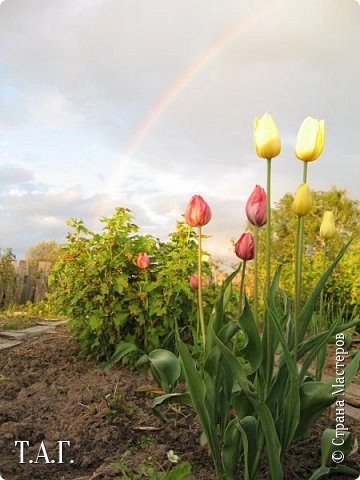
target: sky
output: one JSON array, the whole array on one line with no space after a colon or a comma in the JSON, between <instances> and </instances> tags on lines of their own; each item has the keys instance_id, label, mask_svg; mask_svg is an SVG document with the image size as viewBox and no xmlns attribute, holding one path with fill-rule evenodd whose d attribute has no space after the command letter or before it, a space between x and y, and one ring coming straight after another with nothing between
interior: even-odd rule
<instances>
[{"instance_id":1,"label":"sky","mask_svg":"<svg viewBox=\"0 0 360 480\"><path fill-rule=\"evenodd\" d=\"M294 144L299 125L308 115L325 121L325 146L320 158L309 165L308 185L315 190L329 190L333 185L346 189L352 198L360 200L360 94L360 4L353 0L2 0L0 6L0 249L11 248L20 259L28 247L42 240L53 239L63 244L69 228L65 221L73 217L80 218L93 230L101 229L100 216L111 216L117 206L130 208L141 231L165 239L176 227L192 195L200 193L209 204L214 216L203 232L210 236L204 247L214 255L226 259L233 258L231 239L238 238L246 226L245 202L256 184L266 186L266 162L256 156L253 145L253 120L269 111L278 125L282 141L282 152L272 163L272 200L276 203L286 192L295 192L301 181L302 163L294 156Z\"/></svg>"}]
</instances>

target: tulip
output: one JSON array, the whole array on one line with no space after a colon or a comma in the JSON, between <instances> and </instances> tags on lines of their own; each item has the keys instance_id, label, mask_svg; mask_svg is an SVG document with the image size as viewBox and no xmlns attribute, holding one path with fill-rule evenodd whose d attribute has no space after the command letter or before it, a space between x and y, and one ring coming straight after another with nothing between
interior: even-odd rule
<instances>
[{"instance_id":1,"label":"tulip","mask_svg":"<svg viewBox=\"0 0 360 480\"><path fill-rule=\"evenodd\" d=\"M254 125L254 143L257 155L267 160L267 175L266 192L267 196L266 207L266 219L267 223L266 232L266 249L265 253L266 275L266 293L269 301L270 299L271 275L271 222L271 159L279 155L281 148L281 141L279 131L273 119L270 114L266 113L261 119L255 118ZM265 321L264 328L266 332L266 339L267 344L266 349L267 353L265 379L265 385L270 386L272 371L271 348L271 323L267 315Z\"/></svg>"},{"instance_id":2,"label":"tulip","mask_svg":"<svg viewBox=\"0 0 360 480\"><path fill-rule=\"evenodd\" d=\"M320 228L320 237L325 240L328 240L334 237L336 234L335 218L333 212L331 211L325 211L323 217L322 222Z\"/></svg>"},{"instance_id":3,"label":"tulip","mask_svg":"<svg viewBox=\"0 0 360 480\"><path fill-rule=\"evenodd\" d=\"M144 252L140 252L137 258L137 261L136 261L138 268L142 269L146 269L149 267L150 263L150 259L148 255Z\"/></svg>"},{"instance_id":4,"label":"tulip","mask_svg":"<svg viewBox=\"0 0 360 480\"><path fill-rule=\"evenodd\" d=\"M260 227L266 224L267 219L266 204L266 193L264 189L258 185L256 185L248 200L246 204L246 213L248 220L252 225Z\"/></svg>"},{"instance_id":5,"label":"tulip","mask_svg":"<svg viewBox=\"0 0 360 480\"><path fill-rule=\"evenodd\" d=\"M211 210L209 206L200 195L194 195L187 206L184 215L186 223L193 227L197 227L198 231L198 273L197 277L198 281L198 285L197 289L198 295L198 309L201 332L201 338L204 350L206 343L206 336L204 315L202 297L202 281L201 283L202 275L202 231L201 233L202 226L206 225L211 220Z\"/></svg>"},{"instance_id":6,"label":"tulip","mask_svg":"<svg viewBox=\"0 0 360 480\"><path fill-rule=\"evenodd\" d=\"M190 274L189 284L190 282L190 287L195 290L198 288L199 283L198 276L194 274L192 274L191 276Z\"/></svg>"},{"instance_id":7,"label":"tulip","mask_svg":"<svg viewBox=\"0 0 360 480\"><path fill-rule=\"evenodd\" d=\"M319 157L323 149L324 141L324 121L315 119L309 116L302 122L296 138L295 151L297 158L306 162L313 161Z\"/></svg>"},{"instance_id":8,"label":"tulip","mask_svg":"<svg viewBox=\"0 0 360 480\"><path fill-rule=\"evenodd\" d=\"M277 127L273 119L269 113L265 113L261 119L255 118L254 125L254 142L257 155L262 158L269 159L273 158L279 155L281 148L281 141L279 132Z\"/></svg>"},{"instance_id":9,"label":"tulip","mask_svg":"<svg viewBox=\"0 0 360 480\"><path fill-rule=\"evenodd\" d=\"M193 227L200 227L205 225L210 222L211 216L211 211L209 205L205 201L200 195L194 195L191 199L185 211L184 217L187 224Z\"/></svg>"},{"instance_id":10,"label":"tulip","mask_svg":"<svg viewBox=\"0 0 360 480\"><path fill-rule=\"evenodd\" d=\"M307 183L302 183L297 190L294 199L292 206L292 210L298 217L302 217L308 214L312 207L313 202L311 193Z\"/></svg>"},{"instance_id":11,"label":"tulip","mask_svg":"<svg viewBox=\"0 0 360 480\"><path fill-rule=\"evenodd\" d=\"M254 242L252 234L249 232L247 232L242 234L237 242L236 241L235 248L235 252L238 258L239 258L244 261L246 261L254 259Z\"/></svg>"}]
</instances>

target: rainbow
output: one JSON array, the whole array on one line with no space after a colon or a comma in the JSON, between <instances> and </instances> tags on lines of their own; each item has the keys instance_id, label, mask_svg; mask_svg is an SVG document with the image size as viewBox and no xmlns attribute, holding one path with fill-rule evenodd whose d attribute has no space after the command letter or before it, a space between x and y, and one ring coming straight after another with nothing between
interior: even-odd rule
<instances>
[{"instance_id":1,"label":"rainbow","mask_svg":"<svg viewBox=\"0 0 360 480\"><path fill-rule=\"evenodd\" d=\"M170 87L159 99L131 137L129 142L123 153L123 158L128 159L133 156L142 144L155 124L164 113L175 101L189 85L195 77L205 70L208 65L222 52L235 42L238 38L252 27L261 18L270 12L282 0L265 0L263 4L247 15L233 27L218 37L203 54L186 68L182 72L175 82ZM117 181L121 174L121 170L122 166L120 164L119 171L113 176L109 186L109 191L114 191ZM102 202L100 209L104 206Z\"/></svg>"}]
</instances>

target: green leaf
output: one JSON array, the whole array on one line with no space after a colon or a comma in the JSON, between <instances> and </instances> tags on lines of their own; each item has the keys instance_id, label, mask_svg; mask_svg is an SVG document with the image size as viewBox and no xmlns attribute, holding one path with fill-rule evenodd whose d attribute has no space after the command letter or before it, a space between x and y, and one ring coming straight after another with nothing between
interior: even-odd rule
<instances>
[{"instance_id":1,"label":"green leaf","mask_svg":"<svg viewBox=\"0 0 360 480\"><path fill-rule=\"evenodd\" d=\"M120 362L125 356L132 354L136 352L140 352L140 350L134 343L126 342L121 342L117 347L114 353L109 360L102 365L102 369L106 372L116 363Z\"/></svg>"},{"instance_id":2,"label":"green leaf","mask_svg":"<svg viewBox=\"0 0 360 480\"><path fill-rule=\"evenodd\" d=\"M245 305L242 313L239 320L239 324L246 335L246 342L244 346L241 350L245 357L249 363L245 367L247 374L250 374L256 371L261 364L262 360L262 348L261 341L255 321L246 296L245 297Z\"/></svg>"},{"instance_id":3,"label":"green leaf","mask_svg":"<svg viewBox=\"0 0 360 480\"><path fill-rule=\"evenodd\" d=\"M328 475L334 473L338 473L347 475L351 476L355 475L359 476L359 471L357 471L345 465L338 465L334 467L325 467L323 466L316 470L312 475L309 480L317 480L325 476L329 479Z\"/></svg>"},{"instance_id":4,"label":"green leaf","mask_svg":"<svg viewBox=\"0 0 360 480\"><path fill-rule=\"evenodd\" d=\"M128 280L126 276L122 275L117 275L119 276L115 277L115 289L117 293L122 294L124 290L128 285Z\"/></svg>"},{"instance_id":5,"label":"green leaf","mask_svg":"<svg viewBox=\"0 0 360 480\"><path fill-rule=\"evenodd\" d=\"M223 301L223 309L225 310L231 298L233 289L232 287L232 283L230 282L227 286L224 292Z\"/></svg>"},{"instance_id":6,"label":"green leaf","mask_svg":"<svg viewBox=\"0 0 360 480\"><path fill-rule=\"evenodd\" d=\"M238 273L242 265L239 266L233 273L229 275L223 283L215 301L214 309L211 315L209 324L208 329L210 331L213 329L217 334L224 325L223 319L224 313L224 297L226 290ZM207 336L206 349L206 353L210 352L213 346L213 339L211 335Z\"/></svg>"},{"instance_id":7,"label":"green leaf","mask_svg":"<svg viewBox=\"0 0 360 480\"><path fill-rule=\"evenodd\" d=\"M290 444L297 428L300 416L300 400L298 378L296 364L290 352L286 341L282 333L280 324L272 308L267 305L267 309L269 313L269 317L272 321L276 331L283 350L284 357L288 372L287 381L285 385L284 396L282 402L279 406L281 413L279 425L279 430L282 447L284 449ZM270 399L271 404L272 399Z\"/></svg>"},{"instance_id":8,"label":"green leaf","mask_svg":"<svg viewBox=\"0 0 360 480\"><path fill-rule=\"evenodd\" d=\"M306 374L312 362L317 355L321 350L321 349L325 347L326 348L327 343L329 339L333 334L334 330L335 332L336 325L332 325L334 326L328 331L323 333L325 333L325 335L318 342L313 348L310 352L310 353L304 362L301 369L299 376L300 381L302 381Z\"/></svg>"},{"instance_id":9,"label":"green leaf","mask_svg":"<svg viewBox=\"0 0 360 480\"><path fill-rule=\"evenodd\" d=\"M251 403L259 418L266 441L266 449L269 465L269 470L272 480L283 480L283 474L280 459L281 451L281 447L272 416L270 411L264 402L260 400L253 384L247 379L243 366L241 365L233 354L215 335L215 340L224 356L229 368L238 381L241 388Z\"/></svg>"},{"instance_id":10,"label":"green leaf","mask_svg":"<svg viewBox=\"0 0 360 480\"><path fill-rule=\"evenodd\" d=\"M166 392L168 392L172 390L176 384L181 374L181 366L178 358L171 352L167 350L163 349L158 349L151 351L148 355L151 370L154 377L160 385L162 389Z\"/></svg>"},{"instance_id":11,"label":"green leaf","mask_svg":"<svg viewBox=\"0 0 360 480\"><path fill-rule=\"evenodd\" d=\"M256 473L258 469L261 456L257 457L257 445L259 437L258 432L258 421L254 416L249 416L242 419L239 423L239 427L241 434L244 453L245 475L245 480L252 480L256 478Z\"/></svg>"},{"instance_id":12,"label":"green leaf","mask_svg":"<svg viewBox=\"0 0 360 480\"><path fill-rule=\"evenodd\" d=\"M298 354L298 359L300 359L309 351L315 346L328 334L326 330L326 332L320 333L313 336L308 339L304 340L299 347ZM333 335L339 333L349 328L356 326L360 323L360 319L356 319L343 325L336 326L334 330Z\"/></svg>"},{"instance_id":13,"label":"green leaf","mask_svg":"<svg viewBox=\"0 0 360 480\"><path fill-rule=\"evenodd\" d=\"M180 338L177 331L177 345L182 362L187 385L188 387L192 402L196 412L203 431L207 439L212 455L215 466L220 464L219 455L219 446L217 437L216 426L214 419L210 417L211 413L211 407L206 400L206 386L201 376L197 370L187 348Z\"/></svg>"},{"instance_id":14,"label":"green leaf","mask_svg":"<svg viewBox=\"0 0 360 480\"><path fill-rule=\"evenodd\" d=\"M336 400L336 396L333 394L334 390L332 386L335 382L335 377L326 384L314 381L305 382L300 389L300 419L295 438L304 436L310 428L321 415L325 409L329 406ZM344 383L345 390L349 385L359 369L360 355L360 351L356 355L344 370L345 384Z\"/></svg>"},{"instance_id":15,"label":"green leaf","mask_svg":"<svg viewBox=\"0 0 360 480\"><path fill-rule=\"evenodd\" d=\"M336 443L339 443L336 436L336 430L328 428L324 430L322 435L321 448L321 466L329 466L333 463L332 459L332 455L335 451L340 450L345 456L351 452L351 432L342 432L341 443L343 440L343 444L341 446L337 446Z\"/></svg>"},{"instance_id":16,"label":"green leaf","mask_svg":"<svg viewBox=\"0 0 360 480\"><path fill-rule=\"evenodd\" d=\"M321 277L318 283L312 292L309 298L301 311L298 319L299 331L299 336L300 342L305 336L305 334L315 308L318 302L321 292L324 287L327 280L348 249L350 245L352 240L348 241L340 251L335 260L327 270Z\"/></svg>"},{"instance_id":17,"label":"green leaf","mask_svg":"<svg viewBox=\"0 0 360 480\"><path fill-rule=\"evenodd\" d=\"M238 464L239 464L240 456L242 450L241 439L241 434L239 428L239 420L236 418L231 421L228 425L225 431L224 436L224 440L222 452L222 461L223 465L226 475L227 480L233 480L235 476Z\"/></svg>"},{"instance_id":18,"label":"green leaf","mask_svg":"<svg viewBox=\"0 0 360 480\"><path fill-rule=\"evenodd\" d=\"M158 397L153 401L152 408L156 408L162 405L169 403L188 405L192 405L191 397L190 396L188 392L183 392L185 393L169 393Z\"/></svg>"},{"instance_id":19,"label":"green leaf","mask_svg":"<svg viewBox=\"0 0 360 480\"><path fill-rule=\"evenodd\" d=\"M316 360L316 375L315 377L317 381L321 381L322 376L322 372L325 364L327 353L327 344L323 345L319 352L318 352Z\"/></svg>"},{"instance_id":20,"label":"green leaf","mask_svg":"<svg viewBox=\"0 0 360 480\"><path fill-rule=\"evenodd\" d=\"M270 383L270 382L274 368L274 353L276 348L277 338L276 332L274 329L268 328L270 321L270 317L269 308L276 312L276 296L278 289L279 280L280 276L280 267L278 267L273 277L270 288L269 302L269 306L265 309L264 322L262 340L262 369L264 373L264 376L268 376L268 371L270 376L266 378L266 382ZM264 300L266 303L267 298L264 291ZM270 335L270 338L268 342L268 335Z\"/></svg>"},{"instance_id":21,"label":"green leaf","mask_svg":"<svg viewBox=\"0 0 360 480\"><path fill-rule=\"evenodd\" d=\"M240 419L246 416L250 416L254 413L254 409L252 404L248 398L242 390L238 392L234 393L231 399L231 404L233 407L238 418Z\"/></svg>"},{"instance_id":22,"label":"green leaf","mask_svg":"<svg viewBox=\"0 0 360 480\"><path fill-rule=\"evenodd\" d=\"M174 467L167 473L166 478L168 480L186 480L190 474L191 472L191 467L190 463L186 462L182 462Z\"/></svg>"},{"instance_id":23,"label":"green leaf","mask_svg":"<svg viewBox=\"0 0 360 480\"><path fill-rule=\"evenodd\" d=\"M90 328L94 331L98 329L102 324L103 323L103 319L100 312L95 312L90 316L89 320L89 324Z\"/></svg>"}]
</instances>

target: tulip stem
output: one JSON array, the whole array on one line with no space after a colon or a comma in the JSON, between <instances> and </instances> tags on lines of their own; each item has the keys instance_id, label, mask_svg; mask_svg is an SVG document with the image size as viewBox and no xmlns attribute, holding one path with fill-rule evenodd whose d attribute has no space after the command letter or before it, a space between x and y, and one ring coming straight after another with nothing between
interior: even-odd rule
<instances>
[{"instance_id":1,"label":"tulip stem","mask_svg":"<svg viewBox=\"0 0 360 480\"><path fill-rule=\"evenodd\" d=\"M259 227L257 226L255 227L254 242L254 295L254 307L255 319L257 325L258 323L259 318L258 285L258 255L259 233Z\"/></svg>"},{"instance_id":2,"label":"tulip stem","mask_svg":"<svg viewBox=\"0 0 360 480\"><path fill-rule=\"evenodd\" d=\"M267 159L267 218L266 241L266 292L268 299L270 296L271 274L271 159Z\"/></svg>"},{"instance_id":3,"label":"tulip stem","mask_svg":"<svg viewBox=\"0 0 360 480\"><path fill-rule=\"evenodd\" d=\"M303 161L303 183L307 183L307 175L308 163L307 161Z\"/></svg>"},{"instance_id":4,"label":"tulip stem","mask_svg":"<svg viewBox=\"0 0 360 480\"><path fill-rule=\"evenodd\" d=\"M320 295L320 303L319 320L319 324L318 331L315 333L321 333L323 330L323 318L324 312L323 314L324 308L324 288L323 288ZM327 246L326 241L325 241L323 249L323 270L322 274L325 271L327 255L327 251L326 246Z\"/></svg>"},{"instance_id":5,"label":"tulip stem","mask_svg":"<svg viewBox=\"0 0 360 480\"><path fill-rule=\"evenodd\" d=\"M271 157L267 161L267 218L266 241L266 294L268 302L268 305L270 305L271 271L271 240L272 236L271 227ZM264 327L266 332L266 377L265 375L267 385L269 388L272 374L272 350L271 331L270 316L269 312L266 312L265 317L265 323Z\"/></svg>"},{"instance_id":6,"label":"tulip stem","mask_svg":"<svg viewBox=\"0 0 360 480\"><path fill-rule=\"evenodd\" d=\"M298 318L300 313L301 305L302 275L303 248L304 228L304 217L298 217L297 222L296 238L295 263L295 287L294 330L294 354L295 362L297 359L297 352L299 339L298 338L298 325L299 321ZM303 183L307 183L308 162L303 161Z\"/></svg>"},{"instance_id":7,"label":"tulip stem","mask_svg":"<svg viewBox=\"0 0 360 480\"><path fill-rule=\"evenodd\" d=\"M198 228L198 309L199 313L202 343L205 350L206 339L205 334L205 328L203 308L202 297L202 242L201 225Z\"/></svg>"},{"instance_id":8,"label":"tulip stem","mask_svg":"<svg viewBox=\"0 0 360 480\"><path fill-rule=\"evenodd\" d=\"M148 290L145 294L145 311L144 332L144 349L147 354L148 352L148 338L149 318L149 294ZM145 285L149 284L148 283L148 272L149 271L145 270Z\"/></svg>"},{"instance_id":9,"label":"tulip stem","mask_svg":"<svg viewBox=\"0 0 360 480\"><path fill-rule=\"evenodd\" d=\"M295 250L295 288L294 311L294 358L297 362L298 336L298 320L300 308L301 288L301 258L302 254L301 241L301 217L297 217L296 237Z\"/></svg>"},{"instance_id":10,"label":"tulip stem","mask_svg":"<svg viewBox=\"0 0 360 480\"><path fill-rule=\"evenodd\" d=\"M241 277L240 282L239 301L239 319L240 317L242 312L243 306L244 285L246 266L246 261L244 260L242 264Z\"/></svg>"}]
</instances>

